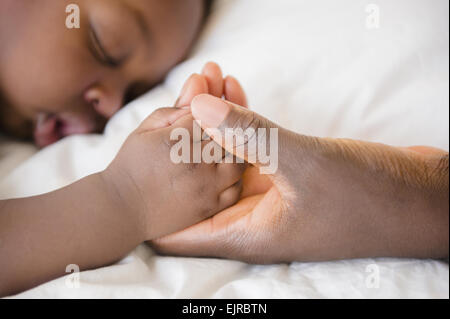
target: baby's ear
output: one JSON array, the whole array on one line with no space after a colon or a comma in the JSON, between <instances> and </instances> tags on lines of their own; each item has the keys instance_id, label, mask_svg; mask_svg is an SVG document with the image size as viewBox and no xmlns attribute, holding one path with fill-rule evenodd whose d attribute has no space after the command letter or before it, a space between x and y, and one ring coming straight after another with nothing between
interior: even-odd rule
<instances>
[{"instance_id":1,"label":"baby's ear","mask_svg":"<svg viewBox=\"0 0 450 319\"><path fill-rule=\"evenodd\" d=\"M192 74L188 79L184 85L180 95L175 104L176 107L190 106L192 99L199 94L208 93L208 84L206 79L204 75Z\"/></svg>"},{"instance_id":2,"label":"baby's ear","mask_svg":"<svg viewBox=\"0 0 450 319\"><path fill-rule=\"evenodd\" d=\"M191 113L189 108L166 107L164 108L160 108L155 111L144 120L138 128L138 132L142 133L143 132L151 131L163 128L170 126L179 119L184 116Z\"/></svg>"}]
</instances>

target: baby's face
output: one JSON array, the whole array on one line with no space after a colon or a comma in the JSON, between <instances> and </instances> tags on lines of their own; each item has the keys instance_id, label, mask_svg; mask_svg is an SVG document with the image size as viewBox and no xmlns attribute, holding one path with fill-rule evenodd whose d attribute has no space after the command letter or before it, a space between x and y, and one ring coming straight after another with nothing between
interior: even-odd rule
<instances>
[{"instance_id":1,"label":"baby's face","mask_svg":"<svg viewBox=\"0 0 450 319\"><path fill-rule=\"evenodd\" d=\"M168 71L186 55L200 27L204 11L204 0L76 0L80 13L80 29L70 29L66 28L66 6L74 1L58 0L22 1L6 0L0 7L0 39L2 43L0 50L0 125L8 132L20 137L34 137L37 144L43 147L71 134L101 131L107 120L128 101L143 93L162 80Z\"/></svg>"}]
</instances>

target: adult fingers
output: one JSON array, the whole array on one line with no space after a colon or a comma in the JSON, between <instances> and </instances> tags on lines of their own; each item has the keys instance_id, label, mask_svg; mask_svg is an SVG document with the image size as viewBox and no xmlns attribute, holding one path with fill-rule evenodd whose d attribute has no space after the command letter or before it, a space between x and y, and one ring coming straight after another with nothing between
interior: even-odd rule
<instances>
[{"instance_id":1,"label":"adult fingers","mask_svg":"<svg viewBox=\"0 0 450 319\"><path fill-rule=\"evenodd\" d=\"M261 172L265 174L274 174L277 168L278 144L278 126L256 113L246 108L210 95L202 94L193 99L191 106L192 114L209 136L218 144L229 152L255 166L259 167ZM270 156L266 157L268 151Z\"/></svg>"}]
</instances>

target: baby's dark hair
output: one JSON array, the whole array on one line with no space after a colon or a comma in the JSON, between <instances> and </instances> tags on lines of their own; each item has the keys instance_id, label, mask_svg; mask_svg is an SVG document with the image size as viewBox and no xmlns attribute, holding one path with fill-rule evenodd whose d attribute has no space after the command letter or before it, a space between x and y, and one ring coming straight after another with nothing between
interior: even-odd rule
<instances>
[{"instance_id":1,"label":"baby's dark hair","mask_svg":"<svg viewBox=\"0 0 450 319\"><path fill-rule=\"evenodd\" d=\"M204 0L205 6L203 21L203 24L206 23L207 20L211 12L212 6L214 2L214 0Z\"/></svg>"}]
</instances>

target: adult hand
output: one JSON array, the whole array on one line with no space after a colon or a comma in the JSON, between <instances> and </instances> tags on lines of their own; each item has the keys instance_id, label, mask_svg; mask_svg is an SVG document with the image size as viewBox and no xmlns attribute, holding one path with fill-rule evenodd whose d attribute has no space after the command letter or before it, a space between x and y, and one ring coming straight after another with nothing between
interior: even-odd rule
<instances>
[{"instance_id":1,"label":"adult hand","mask_svg":"<svg viewBox=\"0 0 450 319\"><path fill-rule=\"evenodd\" d=\"M241 199L237 204L202 222L177 233L153 241L153 247L161 253L186 256L205 256L229 258L255 263L306 261L385 256L431 258L447 257L449 228L448 211L448 153L431 149L402 149L379 144L347 140L315 138L297 134L282 128L250 110L211 95L203 94L194 98L191 104L193 116L218 144L241 159L249 159L249 153L221 139L224 134L215 134L214 129L224 133L226 128L278 129L278 170L271 175L260 175L258 169L264 166L258 159L244 176L244 187ZM258 143L258 133L247 140L247 151Z\"/></svg>"}]
</instances>

